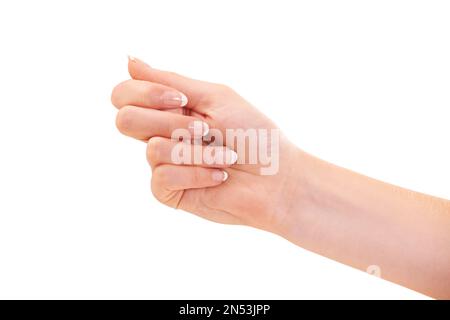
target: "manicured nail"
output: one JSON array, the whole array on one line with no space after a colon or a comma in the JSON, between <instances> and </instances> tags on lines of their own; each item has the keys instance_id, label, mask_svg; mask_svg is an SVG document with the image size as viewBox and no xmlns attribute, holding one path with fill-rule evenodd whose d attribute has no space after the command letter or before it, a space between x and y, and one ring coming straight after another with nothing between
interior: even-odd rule
<instances>
[{"instance_id":1,"label":"manicured nail","mask_svg":"<svg viewBox=\"0 0 450 320\"><path fill-rule=\"evenodd\" d=\"M136 63L138 62L143 64L148 67L150 67L150 65L149 65L143 61L133 56L129 55L128 56L129 61L134 62L132 63Z\"/></svg>"},{"instance_id":2,"label":"manicured nail","mask_svg":"<svg viewBox=\"0 0 450 320\"><path fill-rule=\"evenodd\" d=\"M236 163L238 157L236 152L230 149L227 149L223 150L222 148L215 152L214 159L216 164L224 164L231 165L235 163Z\"/></svg>"},{"instance_id":3,"label":"manicured nail","mask_svg":"<svg viewBox=\"0 0 450 320\"><path fill-rule=\"evenodd\" d=\"M225 171L219 171L217 170L212 173L212 178L214 181L221 182L226 181L228 178L228 173Z\"/></svg>"},{"instance_id":4,"label":"manicured nail","mask_svg":"<svg viewBox=\"0 0 450 320\"><path fill-rule=\"evenodd\" d=\"M226 157L226 163L229 164L233 164L237 162L238 156L236 152L232 150L228 149L227 148Z\"/></svg>"},{"instance_id":5,"label":"manicured nail","mask_svg":"<svg viewBox=\"0 0 450 320\"><path fill-rule=\"evenodd\" d=\"M203 136L207 136L209 132L209 125L205 122L204 121L202 125L203 127Z\"/></svg>"},{"instance_id":6,"label":"manicured nail","mask_svg":"<svg viewBox=\"0 0 450 320\"><path fill-rule=\"evenodd\" d=\"M226 171L223 171L223 177L222 181L226 181L227 180L229 175L228 174Z\"/></svg>"},{"instance_id":7,"label":"manicured nail","mask_svg":"<svg viewBox=\"0 0 450 320\"><path fill-rule=\"evenodd\" d=\"M162 101L163 101L164 105L171 106L183 107L187 105L188 101L187 97L182 93L170 91L166 91L161 97Z\"/></svg>"},{"instance_id":8,"label":"manicured nail","mask_svg":"<svg viewBox=\"0 0 450 320\"><path fill-rule=\"evenodd\" d=\"M205 122L198 120L191 122L188 127L195 137L202 137L206 136L209 132L209 125Z\"/></svg>"}]
</instances>

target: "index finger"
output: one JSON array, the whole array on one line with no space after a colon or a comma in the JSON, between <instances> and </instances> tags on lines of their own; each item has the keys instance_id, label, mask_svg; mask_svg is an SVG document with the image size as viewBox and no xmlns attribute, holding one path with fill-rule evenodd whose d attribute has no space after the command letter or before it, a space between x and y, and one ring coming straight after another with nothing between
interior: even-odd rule
<instances>
[{"instance_id":1,"label":"index finger","mask_svg":"<svg viewBox=\"0 0 450 320\"><path fill-rule=\"evenodd\" d=\"M188 107L202 112L201 108L206 106L202 106L198 103L214 88L214 84L198 80L188 78L172 72L164 71L152 68L144 62L134 57L129 56L128 69L130 76L134 79L139 80L143 80L161 84L171 87L185 94L188 99Z\"/></svg>"}]
</instances>

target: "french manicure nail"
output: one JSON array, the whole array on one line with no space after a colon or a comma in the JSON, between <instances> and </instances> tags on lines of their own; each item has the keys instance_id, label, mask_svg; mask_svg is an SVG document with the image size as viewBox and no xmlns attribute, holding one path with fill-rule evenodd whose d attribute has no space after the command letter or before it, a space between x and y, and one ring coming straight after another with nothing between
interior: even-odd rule
<instances>
[{"instance_id":1,"label":"french manicure nail","mask_svg":"<svg viewBox=\"0 0 450 320\"><path fill-rule=\"evenodd\" d=\"M228 173L225 171L221 171L217 170L212 173L212 178L213 180L218 182L222 182L228 179Z\"/></svg>"},{"instance_id":2,"label":"french manicure nail","mask_svg":"<svg viewBox=\"0 0 450 320\"><path fill-rule=\"evenodd\" d=\"M143 61L133 56L129 55L128 56L129 61L134 62L132 63L136 63L138 62L143 64L148 67L150 67L150 65L149 65Z\"/></svg>"},{"instance_id":3,"label":"french manicure nail","mask_svg":"<svg viewBox=\"0 0 450 320\"><path fill-rule=\"evenodd\" d=\"M202 137L206 136L209 132L209 125L205 122L198 120L191 122L188 127L195 137Z\"/></svg>"},{"instance_id":4,"label":"french manicure nail","mask_svg":"<svg viewBox=\"0 0 450 320\"><path fill-rule=\"evenodd\" d=\"M168 106L172 106L183 107L187 105L188 101L187 97L182 93L179 92L167 91L161 97L163 103Z\"/></svg>"},{"instance_id":5,"label":"french manicure nail","mask_svg":"<svg viewBox=\"0 0 450 320\"><path fill-rule=\"evenodd\" d=\"M215 156L214 156L216 165L217 164L223 164L230 165L234 164L237 160L238 157L236 152L232 150L228 149L222 150L224 149L220 149L215 152Z\"/></svg>"},{"instance_id":6,"label":"french manicure nail","mask_svg":"<svg viewBox=\"0 0 450 320\"><path fill-rule=\"evenodd\" d=\"M223 176L222 181L226 181L227 180L229 175L228 174L226 171L223 171Z\"/></svg>"},{"instance_id":7,"label":"french manicure nail","mask_svg":"<svg viewBox=\"0 0 450 320\"><path fill-rule=\"evenodd\" d=\"M229 164L233 164L237 162L238 156L236 152L232 150L227 149L226 156L226 163Z\"/></svg>"},{"instance_id":8,"label":"french manicure nail","mask_svg":"<svg viewBox=\"0 0 450 320\"><path fill-rule=\"evenodd\" d=\"M209 125L205 122L203 122L203 136L207 136L209 132Z\"/></svg>"}]
</instances>

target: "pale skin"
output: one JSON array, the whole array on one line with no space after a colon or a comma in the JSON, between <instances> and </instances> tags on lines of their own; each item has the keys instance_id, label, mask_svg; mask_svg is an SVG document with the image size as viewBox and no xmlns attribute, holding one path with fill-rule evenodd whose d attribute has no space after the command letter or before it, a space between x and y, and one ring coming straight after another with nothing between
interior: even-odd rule
<instances>
[{"instance_id":1,"label":"pale skin","mask_svg":"<svg viewBox=\"0 0 450 320\"><path fill-rule=\"evenodd\" d=\"M112 103L119 109L116 125L123 134L147 142L147 158L152 170L151 190L155 197L165 205L184 210L218 223L247 225L277 234L304 248L340 262L365 271L372 265L380 269L383 278L435 298L450 299L450 201L430 196L387 184L330 164L304 152L284 137L280 139L279 170L276 175L260 175L259 165L230 163L218 164L175 165L171 158L171 150L178 142L170 139L174 129L189 128L194 120L205 121L209 127L223 131L228 128L257 128L274 129L276 125L231 89L222 85L195 80L173 73L154 69L138 59L132 57L127 64L131 78L115 87L112 94ZM221 151L231 153L226 140ZM190 115L183 114L183 108L189 109Z\"/></svg>"}]
</instances>

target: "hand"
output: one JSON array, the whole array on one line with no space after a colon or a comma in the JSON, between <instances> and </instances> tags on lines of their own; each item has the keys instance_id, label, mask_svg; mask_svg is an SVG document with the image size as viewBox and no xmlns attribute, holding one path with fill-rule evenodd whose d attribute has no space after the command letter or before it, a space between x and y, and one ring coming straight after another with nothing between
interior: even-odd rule
<instances>
[{"instance_id":1,"label":"hand","mask_svg":"<svg viewBox=\"0 0 450 320\"><path fill-rule=\"evenodd\" d=\"M152 169L152 192L159 201L169 206L182 209L207 219L222 223L248 225L274 232L281 233L286 221L285 217L298 182L292 175L300 170L290 170L295 167L299 152L296 147L281 136L278 150L272 150L279 158L278 172L273 175L261 175L261 164L233 163L234 158L227 147L233 142L225 139L222 152L228 154L228 164L218 165L176 165L172 159L171 152L178 142L170 139L174 130L181 128L192 130L193 121L205 121L202 134L218 129L225 137L227 129L276 129L275 125L267 118L231 89L225 86L191 79L169 72L157 70L135 58L129 58L128 68L132 79L124 82L115 87L112 94L112 102L119 110L117 117L117 127L124 134L147 142L147 157ZM249 149L239 150L236 145L231 149L236 152L239 160L249 157ZM189 110L190 115L183 115L183 110Z\"/></svg>"},{"instance_id":2,"label":"hand","mask_svg":"<svg viewBox=\"0 0 450 320\"><path fill-rule=\"evenodd\" d=\"M261 162L255 164L244 161L251 155L251 147L242 148L233 145L234 139L228 137L213 146L188 144L192 137L183 142L171 138L174 131L183 128L198 141L225 135L228 129L277 129L274 124L233 91L225 86L189 79L173 73L156 70L136 59L130 59L128 67L132 79L117 85L112 94L113 104L118 107L117 126L122 133L148 142L147 155L153 170L152 190L157 199L170 206L180 208L216 222L248 225L276 233L307 249L362 270L379 270L383 278L435 297L448 299L450 295L450 249L450 201L421 194L380 182L325 162L301 151L281 136L278 145L271 140L268 145L272 155L278 156L278 166L273 175L261 175L263 167ZM227 161L223 163L178 163L171 153L180 146L187 146L185 154L197 153L199 147ZM197 131L191 124L202 121Z\"/></svg>"}]
</instances>

